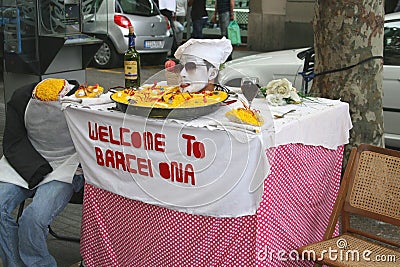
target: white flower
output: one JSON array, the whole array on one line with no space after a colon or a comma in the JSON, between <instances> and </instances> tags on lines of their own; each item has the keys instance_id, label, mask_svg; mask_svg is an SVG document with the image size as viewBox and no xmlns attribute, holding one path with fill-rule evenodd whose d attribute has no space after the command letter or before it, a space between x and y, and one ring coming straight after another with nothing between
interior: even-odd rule
<instances>
[{"instance_id":1,"label":"white flower","mask_svg":"<svg viewBox=\"0 0 400 267\"><path fill-rule=\"evenodd\" d=\"M293 86L291 82L285 78L273 80L268 83L266 87L263 87L265 92L267 101L272 105L276 106L279 105L283 105L288 103L295 104L301 103L301 99L297 92L297 89Z\"/></svg>"},{"instance_id":2,"label":"white flower","mask_svg":"<svg viewBox=\"0 0 400 267\"><path fill-rule=\"evenodd\" d=\"M290 100L291 100L298 103L299 102L301 102L300 96L297 94L297 91L291 91L290 94L290 98L289 96Z\"/></svg>"},{"instance_id":3,"label":"white flower","mask_svg":"<svg viewBox=\"0 0 400 267\"><path fill-rule=\"evenodd\" d=\"M287 103L283 96L280 94L268 94L266 97L267 102L273 106L277 106L286 105Z\"/></svg>"},{"instance_id":4,"label":"white flower","mask_svg":"<svg viewBox=\"0 0 400 267\"><path fill-rule=\"evenodd\" d=\"M270 81L267 85L266 88L266 93L269 94L279 94L283 96L283 98L288 98L290 97L290 93L293 89L292 83L285 78L281 79L279 79ZM294 90L296 90L295 87Z\"/></svg>"}]
</instances>

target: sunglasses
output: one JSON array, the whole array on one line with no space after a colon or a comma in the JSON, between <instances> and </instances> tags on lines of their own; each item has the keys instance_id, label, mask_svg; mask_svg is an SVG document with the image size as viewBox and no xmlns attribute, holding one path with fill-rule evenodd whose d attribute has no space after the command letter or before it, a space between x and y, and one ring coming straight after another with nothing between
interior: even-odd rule
<instances>
[{"instance_id":1,"label":"sunglasses","mask_svg":"<svg viewBox=\"0 0 400 267\"><path fill-rule=\"evenodd\" d=\"M183 70L184 67L187 72L195 72L197 70L197 66L208 66L205 64L201 64L194 62L188 62L184 64L185 65L179 64L167 69L169 71L171 71L177 73Z\"/></svg>"}]
</instances>

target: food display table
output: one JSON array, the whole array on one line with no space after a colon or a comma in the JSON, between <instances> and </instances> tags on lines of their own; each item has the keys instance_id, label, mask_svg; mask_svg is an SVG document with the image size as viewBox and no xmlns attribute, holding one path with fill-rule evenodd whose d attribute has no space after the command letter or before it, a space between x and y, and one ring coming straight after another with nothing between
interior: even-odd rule
<instances>
[{"instance_id":1,"label":"food display table","mask_svg":"<svg viewBox=\"0 0 400 267\"><path fill-rule=\"evenodd\" d=\"M320 99L301 105L271 108L270 112L284 112L284 109L295 108L294 112L282 119L266 118L269 122L256 133L229 128L204 126L202 121L183 122L172 120L155 120L92 107L69 106L64 110L74 142L81 160L86 179L81 239L81 254L87 266L312 266L309 262L299 260L293 250L305 244L322 239L340 184L343 150L343 146L348 140L351 123L346 103ZM139 144L135 132L151 132L156 142L148 142L148 147ZM214 114L210 114L208 121L220 117L225 107ZM254 102L254 106L262 111L263 107Z\"/></svg>"}]
</instances>

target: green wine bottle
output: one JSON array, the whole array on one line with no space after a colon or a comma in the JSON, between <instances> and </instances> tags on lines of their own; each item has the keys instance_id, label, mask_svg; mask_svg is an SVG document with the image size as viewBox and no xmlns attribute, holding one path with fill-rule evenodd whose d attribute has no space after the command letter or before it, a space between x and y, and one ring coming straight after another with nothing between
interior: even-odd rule
<instances>
[{"instance_id":1,"label":"green wine bottle","mask_svg":"<svg viewBox=\"0 0 400 267\"><path fill-rule=\"evenodd\" d=\"M124 62L125 84L125 88L134 89L138 89L140 85L140 55L137 51L135 47L135 37L134 30L133 26L129 26L129 32L128 39L129 37L128 49L124 55Z\"/></svg>"}]
</instances>

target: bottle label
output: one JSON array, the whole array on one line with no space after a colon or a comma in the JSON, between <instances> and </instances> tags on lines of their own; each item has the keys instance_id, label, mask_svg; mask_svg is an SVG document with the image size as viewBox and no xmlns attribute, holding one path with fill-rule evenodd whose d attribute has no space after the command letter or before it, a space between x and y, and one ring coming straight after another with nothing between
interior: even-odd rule
<instances>
[{"instance_id":1,"label":"bottle label","mask_svg":"<svg viewBox=\"0 0 400 267\"><path fill-rule=\"evenodd\" d=\"M133 80L137 80L138 76L138 72L137 61L126 61L124 62L125 74L125 79Z\"/></svg>"}]
</instances>

